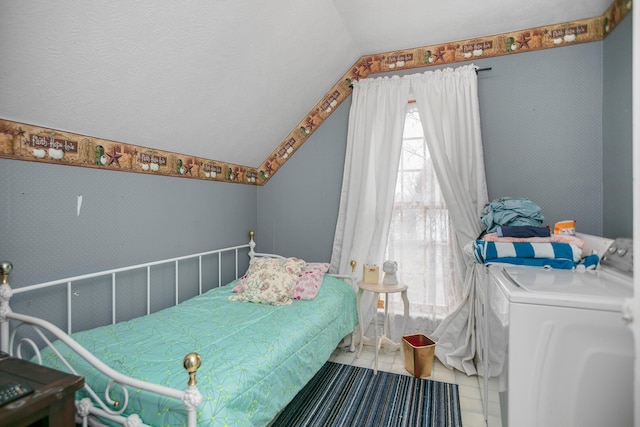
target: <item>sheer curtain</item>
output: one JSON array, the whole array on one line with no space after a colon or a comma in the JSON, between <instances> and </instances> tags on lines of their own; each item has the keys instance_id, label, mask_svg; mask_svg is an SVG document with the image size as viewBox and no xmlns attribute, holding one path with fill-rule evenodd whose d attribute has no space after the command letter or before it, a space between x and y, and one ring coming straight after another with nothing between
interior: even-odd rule
<instances>
[{"instance_id":1,"label":"sheer curtain","mask_svg":"<svg viewBox=\"0 0 640 427\"><path fill-rule=\"evenodd\" d=\"M398 262L398 279L401 283L409 285L408 296L411 303L410 310L411 318L407 321L405 333L432 333L447 314L455 310L462 298L462 285L456 281L454 260L454 235L448 211L425 139L421 121L417 107L414 102L408 109L403 136L403 144L397 179L392 219L385 258ZM402 299L395 295L390 299L388 309L393 315L391 319L394 340L399 341L404 323Z\"/></svg>"},{"instance_id":2,"label":"sheer curtain","mask_svg":"<svg viewBox=\"0 0 640 427\"><path fill-rule=\"evenodd\" d=\"M467 372L474 367L466 359L473 358L473 342L471 338L473 315L472 293L473 281L466 274L467 267L461 246L478 236L482 228L479 219L482 208L488 201L484 174L475 67L471 65L454 69L447 69L400 77L365 79L355 82L349 123L342 190L330 271L344 274L350 272L350 262L353 258L359 263L382 264L389 230L402 138L404 120L409 92L413 91L429 149L454 231L455 274L462 287L460 292L463 298L457 309L443 320L431 336L437 340L436 354L442 362Z\"/></svg>"}]
</instances>

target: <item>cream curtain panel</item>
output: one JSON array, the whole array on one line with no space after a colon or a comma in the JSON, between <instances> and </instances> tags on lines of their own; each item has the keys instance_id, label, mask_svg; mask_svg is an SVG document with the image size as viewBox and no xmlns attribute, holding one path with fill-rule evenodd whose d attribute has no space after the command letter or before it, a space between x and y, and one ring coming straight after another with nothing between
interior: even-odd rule
<instances>
[{"instance_id":1,"label":"cream curtain panel","mask_svg":"<svg viewBox=\"0 0 640 427\"><path fill-rule=\"evenodd\" d=\"M364 263L381 265L390 224L400 152L402 147L402 136L410 84L410 79L394 76L374 79L364 79L354 83L352 105L350 110L346 152L339 212L334 241L331 263L331 271L346 273L350 272L350 260L355 259L361 267Z\"/></svg>"},{"instance_id":2,"label":"cream curtain panel","mask_svg":"<svg viewBox=\"0 0 640 427\"><path fill-rule=\"evenodd\" d=\"M482 230L479 218L483 207L488 203L480 127L476 66L469 65L454 69L450 68L411 75L365 79L355 82L350 113L341 197L331 262L331 271L346 274L351 271L350 262L353 258L359 263L382 264L390 225L405 115L410 92L415 97L428 146L455 232L456 274L464 285L462 303L442 321L435 331L424 331L438 342L435 355L446 365L470 373L475 373L472 361L474 349L473 336L473 274L466 275L469 259L463 255L463 246L478 236ZM373 313L370 299L363 304L363 313ZM363 318L365 326L371 319L372 315Z\"/></svg>"}]
</instances>

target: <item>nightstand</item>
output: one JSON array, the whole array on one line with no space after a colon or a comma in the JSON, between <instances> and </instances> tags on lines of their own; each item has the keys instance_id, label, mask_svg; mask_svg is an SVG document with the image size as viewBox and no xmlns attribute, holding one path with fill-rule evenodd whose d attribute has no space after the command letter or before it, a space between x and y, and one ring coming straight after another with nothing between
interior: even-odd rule
<instances>
[{"instance_id":1,"label":"nightstand","mask_svg":"<svg viewBox=\"0 0 640 427\"><path fill-rule=\"evenodd\" d=\"M374 330L375 336L372 340L374 340L375 354L374 375L378 369L378 353L383 343L388 345L393 350L398 350L400 347L400 343L395 343L390 339L388 315L388 295L392 293L401 293L404 307L404 317L403 332L406 327L406 323L409 316L409 301L407 295L408 286L400 284L394 285L384 285L380 283L374 284L369 284L358 281L357 308L360 327L360 339L359 348L356 357L360 356L362 349L365 340L370 340L372 338L365 337L362 318L361 299L362 294L366 291L374 293L374 301L377 301L380 294L384 294L385 301L384 310L384 320L382 334L378 335L377 314L377 304L374 304Z\"/></svg>"},{"instance_id":2,"label":"nightstand","mask_svg":"<svg viewBox=\"0 0 640 427\"><path fill-rule=\"evenodd\" d=\"M7 427L40 426L75 426L75 392L84 386L84 378L55 370L17 358L5 357L0 360L0 381L7 383L15 382L28 384L36 390L34 392L0 407L0 425Z\"/></svg>"}]
</instances>

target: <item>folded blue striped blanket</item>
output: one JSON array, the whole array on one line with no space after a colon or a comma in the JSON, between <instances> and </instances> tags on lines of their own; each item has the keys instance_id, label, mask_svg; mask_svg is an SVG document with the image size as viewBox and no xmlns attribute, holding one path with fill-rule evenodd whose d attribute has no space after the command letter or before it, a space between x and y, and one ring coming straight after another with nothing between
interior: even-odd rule
<instances>
[{"instance_id":1,"label":"folded blue striped blanket","mask_svg":"<svg viewBox=\"0 0 640 427\"><path fill-rule=\"evenodd\" d=\"M561 269L573 269L581 261L582 251L577 245L567 243L555 242L542 243L536 242L490 242L482 240L476 240L474 247L474 255L477 262L487 265L495 263L503 263Z\"/></svg>"}]
</instances>

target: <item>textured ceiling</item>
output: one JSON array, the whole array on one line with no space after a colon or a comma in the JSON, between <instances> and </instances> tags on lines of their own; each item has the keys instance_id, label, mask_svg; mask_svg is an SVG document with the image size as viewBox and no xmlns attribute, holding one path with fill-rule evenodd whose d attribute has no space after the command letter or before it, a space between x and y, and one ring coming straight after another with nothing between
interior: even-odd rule
<instances>
[{"instance_id":1,"label":"textured ceiling","mask_svg":"<svg viewBox=\"0 0 640 427\"><path fill-rule=\"evenodd\" d=\"M474 1L470 0L448 0L444 1L404 0L397 2L385 0L332 0L362 55L372 54L486 36L600 16L612 4L614 0L515 0L511 1L497 0Z\"/></svg>"},{"instance_id":2,"label":"textured ceiling","mask_svg":"<svg viewBox=\"0 0 640 427\"><path fill-rule=\"evenodd\" d=\"M0 118L205 158L254 167L264 161L298 123L361 56L482 36L599 16L612 4L611 0L571 0L501 1L453 0L436 2L420 0L277 0L261 1L205 0L184 2L151 0L95 2L35 0L0 2Z\"/></svg>"}]
</instances>

